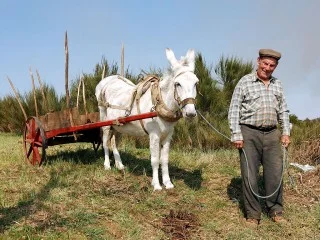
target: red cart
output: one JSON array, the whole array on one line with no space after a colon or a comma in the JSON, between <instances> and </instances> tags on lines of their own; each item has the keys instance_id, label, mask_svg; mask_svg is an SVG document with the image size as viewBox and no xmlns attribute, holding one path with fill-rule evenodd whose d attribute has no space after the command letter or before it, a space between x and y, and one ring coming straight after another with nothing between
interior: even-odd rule
<instances>
[{"instance_id":1,"label":"red cart","mask_svg":"<svg viewBox=\"0 0 320 240\"><path fill-rule=\"evenodd\" d=\"M59 112L48 113L44 116L36 117L30 117L26 120L23 135L23 145L26 158L32 165L40 165L46 161L46 148L50 146L78 142L91 142L95 151L98 149L101 143L100 127L118 124L124 124L128 122L149 118L157 117L157 112L150 112L137 115L133 115L112 120L100 122L98 112L81 115L77 114L79 109L75 108L70 110L66 110ZM70 113L72 117L70 121Z\"/></svg>"}]
</instances>

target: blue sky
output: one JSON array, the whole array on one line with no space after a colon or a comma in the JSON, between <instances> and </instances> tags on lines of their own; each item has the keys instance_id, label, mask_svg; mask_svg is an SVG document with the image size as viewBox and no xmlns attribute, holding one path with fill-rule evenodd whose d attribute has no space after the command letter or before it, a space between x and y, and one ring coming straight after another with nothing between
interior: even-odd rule
<instances>
[{"instance_id":1,"label":"blue sky","mask_svg":"<svg viewBox=\"0 0 320 240\"><path fill-rule=\"evenodd\" d=\"M55 87L60 94L64 93L64 32L68 30L70 59L69 66L69 80L75 79L83 73L91 73L103 56L109 61L120 62L121 44L125 45L125 66L130 68L133 73L139 73L141 69L158 68L165 69L168 65L165 55L165 48L170 47L178 57L184 55L190 47L202 54L208 65L215 65L221 56L236 56L246 60L255 62L259 48L273 48L281 52L283 56L273 75L282 80L290 110L301 119L311 119L320 117L320 39L319 16L320 2L316 0L301 1L295 0L244 1L228 0L223 1L207 0L198 1L182 0L164 0L160 1L136 0L129 1L119 0L112 1L106 0L97 1L69 0L42 1L38 0L21 1L13 0L1 0L0 5L0 98L13 93L6 78L8 75L18 90L22 93L32 90L29 69L38 69L43 81Z\"/></svg>"}]
</instances>

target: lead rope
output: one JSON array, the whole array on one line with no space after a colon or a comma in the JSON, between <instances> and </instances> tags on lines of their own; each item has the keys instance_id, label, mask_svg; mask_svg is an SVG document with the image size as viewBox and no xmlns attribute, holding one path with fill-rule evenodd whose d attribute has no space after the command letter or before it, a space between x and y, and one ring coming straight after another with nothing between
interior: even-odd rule
<instances>
[{"instance_id":1,"label":"lead rope","mask_svg":"<svg viewBox=\"0 0 320 240\"><path fill-rule=\"evenodd\" d=\"M284 170L286 165L288 170L287 153L287 149L283 146L282 145L283 155L283 160L281 177L280 181L275 191L271 194L267 196L262 196L256 193L253 189L250 181L248 168L249 168L248 164L248 160L244 149L242 148L241 150L243 151L245 158L247 169L247 173L249 186L251 191L257 198L266 199L271 197L278 192L281 186L284 174ZM198 113L207 124L217 133L222 136L231 141L231 139L227 136L223 134L213 126L212 125L201 113L197 110ZM293 181L288 171L290 182L292 183Z\"/></svg>"}]
</instances>

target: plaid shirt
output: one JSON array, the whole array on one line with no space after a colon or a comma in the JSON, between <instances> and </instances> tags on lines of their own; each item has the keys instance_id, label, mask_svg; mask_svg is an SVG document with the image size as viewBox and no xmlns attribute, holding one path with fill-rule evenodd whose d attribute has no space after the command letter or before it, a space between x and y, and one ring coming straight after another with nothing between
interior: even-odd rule
<instances>
[{"instance_id":1,"label":"plaid shirt","mask_svg":"<svg viewBox=\"0 0 320 240\"><path fill-rule=\"evenodd\" d=\"M245 124L263 128L276 126L279 121L282 130L282 135L290 135L289 116L289 111L288 111L281 82L277 78L271 77L269 86L267 88L262 81L258 79L255 72L241 78L234 90L229 110L228 118L231 131L231 141L244 140L241 131L240 124Z\"/></svg>"}]
</instances>

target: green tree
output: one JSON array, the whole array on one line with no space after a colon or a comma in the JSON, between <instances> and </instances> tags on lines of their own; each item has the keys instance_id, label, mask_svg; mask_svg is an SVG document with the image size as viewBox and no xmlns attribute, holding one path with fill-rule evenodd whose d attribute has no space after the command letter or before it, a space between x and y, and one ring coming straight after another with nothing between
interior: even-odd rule
<instances>
[{"instance_id":1,"label":"green tree","mask_svg":"<svg viewBox=\"0 0 320 240\"><path fill-rule=\"evenodd\" d=\"M297 116L295 114L291 114L289 115L290 121L292 124L300 124L301 123L301 119L300 121Z\"/></svg>"},{"instance_id":2,"label":"green tree","mask_svg":"<svg viewBox=\"0 0 320 240\"><path fill-rule=\"evenodd\" d=\"M231 100L232 95L235 87L239 80L245 75L252 72L254 68L252 61L250 61L246 62L241 59L237 57L228 57L226 58L222 55L214 70L217 76L217 81L223 86L223 90L225 98L227 105L229 105Z\"/></svg>"},{"instance_id":3,"label":"green tree","mask_svg":"<svg viewBox=\"0 0 320 240\"><path fill-rule=\"evenodd\" d=\"M211 66L207 66L205 61L200 52L196 55L195 64L195 75L198 77L199 81L198 87L197 104L197 108L202 111L205 112L216 112L216 106L220 104L216 103L219 102L219 96L221 91L217 86L218 82L214 79L212 77L212 68Z\"/></svg>"},{"instance_id":4,"label":"green tree","mask_svg":"<svg viewBox=\"0 0 320 240\"><path fill-rule=\"evenodd\" d=\"M105 69L104 77L105 76L115 75L118 74L119 67L118 67L117 63L110 63L103 57L100 62L96 64L93 73L85 73L80 77L76 78L72 84L70 89L71 97L71 106L73 107L77 106L78 91L79 93L79 111L83 113L84 109L83 94L83 85L79 85L81 79L83 81L85 86L85 90L86 106L88 112L98 112L98 104L95 95L95 89L98 83L101 81L104 67Z\"/></svg>"}]
</instances>

